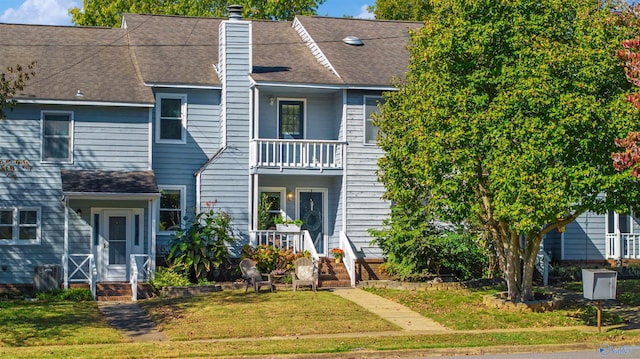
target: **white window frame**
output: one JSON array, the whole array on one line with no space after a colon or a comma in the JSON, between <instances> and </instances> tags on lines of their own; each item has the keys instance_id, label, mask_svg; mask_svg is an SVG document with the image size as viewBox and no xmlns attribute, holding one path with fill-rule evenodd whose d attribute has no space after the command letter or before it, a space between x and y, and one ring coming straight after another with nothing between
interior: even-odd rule
<instances>
[{"instance_id":1,"label":"white window frame","mask_svg":"<svg viewBox=\"0 0 640 359\"><path fill-rule=\"evenodd\" d=\"M4 207L0 209L2 211L12 211L13 219L12 227L13 229L13 238L10 240L6 240L4 239L0 240L0 245L37 245L41 243L41 229L42 225L41 216L41 207ZM37 223L35 224L36 230L36 239L32 240L19 240L19 234L21 226L19 222L19 211L36 211L36 219ZM30 228L34 225L29 225Z\"/></svg>"},{"instance_id":2,"label":"white window frame","mask_svg":"<svg viewBox=\"0 0 640 359\"><path fill-rule=\"evenodd\" d=\"M277 101L277 115L276 113L277 119L277 137L280 139L287 139L282 137L281 128L280 103L282 102L293 101L298 102L302 102L303 110L302 117L303 115L302 122L302 138L293 140L301 140L307 138L307 110L308 106L307 105L307 98L293 98L281 97L283 98L278 97L276 103Z\"/></svg>"},{"instance_id":3,"label":"white window frame","mask_svg":"<svg viewBox=\"0 0 640 359\"><path fill-rule=\"evenodd\" d=\"M187 94L159 93L156 96L155 123L155 143L180 144L186 144L187 122L187 111L188 107L187 102ZM181 140L169 139L161 139L161 107L162 99L181 99L181 110L180 119L182 127L181 130Z\"/></svg>"},{"instance_id":4,"label":"white window frame","mask_svg":"<svg viewBox=\"0 0 640 359\"><path fill-rule=\"evenodd\" d=\"M382 102L385 98L382 96L364 96L363 101L363 144L369 146L375 146L378 144L375 138L370 143L367 139L367 127L368 125L372 127L379 127L372 124L373 119L367 117L367 100L374 99L378 100L378 102Z\"/></svg>"},{"instance_id":5,"label":"white window frame","mask_svg":"<svg viewBox=\"0 0 640 359\"><path fill-rule=\"evenodd\" d=\"M41 163L73 163L74 143L74 111L69 111L42 110L41 113L41 129L40 138L41 144L40 155ZM69 136L68 157L63 159L64 158L56 159L44 159L45 149L45 142L44 138L45 132L45 115L69 115Z\"/></svg>"},{"instance_id":6,"label":"white window frame","mask_svg":"<svg viewBox=\"0 0 640 359\"><path fill-rule=\"evenodd\" d=\"M166 190L176 191L176 190L180 192L180 225L181 229L184 229L184 222L186 202L186 186L182 185L158 185L159 191ZM157 228L159 234L175 234L177 230L164 231L160 229L161 220L160 213L162 209L161 206L161 196L158 200L158 213Z\"/></svg>"}]
</instances>

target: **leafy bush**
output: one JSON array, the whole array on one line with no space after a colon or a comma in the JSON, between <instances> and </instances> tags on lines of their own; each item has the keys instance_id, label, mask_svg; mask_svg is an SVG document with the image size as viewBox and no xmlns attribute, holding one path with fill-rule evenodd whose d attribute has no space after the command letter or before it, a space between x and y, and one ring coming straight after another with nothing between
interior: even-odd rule
<instances>
[{"instance_id":1,"label":"leafy bush","mask_svg":"<svg viewBox=\"0 0 640 359\"><path fill-rule=\"evenodd\" d=\"M168 260L177 272L187 275L192 283L196 283L206 279L209 273L229 262L229 254L228 245L235 241L230 224L231 218L227 213L215 210L207 204L206 210L197 214L194 222L189 229L177 232L176 237L171 244Z\"/></svg>"},{"instance_id":2,"label":"leafy bush","mask_svg":"<svg viewBox=\"0 0 640 359\"><path fill-rule=\"evenodd\" d=\"M385 220L385 227L381 230L370 230L371 234L377 238L373 241L379 245L386 257L386 261L381 269L393 277L402 280L419 281L427 278L444 274L450 274L461 280L465 280L482 277L489 262L489 251L484 243L472 234L464 231L457 232L450 226L435 223L428 218L424 212L411 214L396 205L392 210L391 218Z\"/></svg>"},{"instance_id":3,"label":"leafy bush","mask_svg":"<svg viewBox=\"0 0 640 359\"><path fill-rule=\"evenodd\" d=\"M71 301L75 302L86 301L93 301L93 297L90 289L86 288L70 288L65 290L63 289L56 289L48 291L42 292L36 294L36 298L39 300L54 301Z\"/></svg>"},{"instance_id":4,"label":"leafy bush","mask_svg":"<svg viewBox=\"0 0 640 359\"><path fill-rule=\"evenodd\" d=\"M154 291L160 291L163 287L178 286L187 286L191 284L189 278L182 274L175 271L173 267L158 267L154 276L149 282Z\"/></svg>"},{"instance_id":5,"label":"leafy bush","mask_svg":"<svg viewBox=\"0 0 640 359\"><path fill-rule=\"evenodd\" d=\"M242 258L248 258L254 261L258 270L263 273L270 273L283 274L294 269L294 265L293 262L297 259L303 257L310 257L310 253L306 251L302 253L295 253L291 250L279 249L273 246L261 245L255 248L248 245L245 245L242 249Z\"/></svg>"}]
</instances>

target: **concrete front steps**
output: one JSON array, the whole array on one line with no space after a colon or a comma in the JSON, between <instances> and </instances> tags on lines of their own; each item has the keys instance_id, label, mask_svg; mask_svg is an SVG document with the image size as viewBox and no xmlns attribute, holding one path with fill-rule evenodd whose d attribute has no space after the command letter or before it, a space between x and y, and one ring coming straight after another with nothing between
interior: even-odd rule
<instances>
[{"instance_id":1,"label":"concrete front steps","mask_svg":"<svg viewBox=\"0 0 640 359\"><path fill-rule=\"evenodd\" d=\"M335 259L323 257L318 260L318 286L322 288L351 287L351 281L345 266L344 263L336 263Z\"/></svg>"}]
</instances>

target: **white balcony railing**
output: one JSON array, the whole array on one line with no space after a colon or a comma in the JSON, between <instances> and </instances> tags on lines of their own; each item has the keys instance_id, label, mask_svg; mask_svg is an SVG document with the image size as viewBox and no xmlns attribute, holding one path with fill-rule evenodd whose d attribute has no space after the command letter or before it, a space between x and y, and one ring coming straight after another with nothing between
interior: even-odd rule
<instances>
[{"instance_id":1,"label":"white balcony railing","mask_svg":"<svg viewBox=\"0 0 640 359\"><path fill-rule=\"evenodd\" d=\"M260 167L265 168L276 168L282 170L291 168L300 169L318 169L322 171L325 169L341 169L343 165L342 160L344 156L344 149L345 143L340 141L273 139L256 139L251 141L251 166L256 168Z\"/></svg>"},{"instance_id":2,"label":"white balcony railing","mask_svg":"<svg viewBox=\"0 0 640 359\"><path fill-rule=\"evenodd\" d=\"M606 242L605 247L607 259L640 259L640 234L630 233L608 233L606 236Z\"/></svg>"}]
</instances>

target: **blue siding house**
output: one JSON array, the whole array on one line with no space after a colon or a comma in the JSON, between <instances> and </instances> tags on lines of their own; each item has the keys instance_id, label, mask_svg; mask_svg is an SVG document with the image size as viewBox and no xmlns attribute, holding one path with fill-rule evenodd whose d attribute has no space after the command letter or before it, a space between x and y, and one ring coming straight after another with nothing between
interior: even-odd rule
<instances>
[{"instance_id":1,"label":"blue siding house","mask_svg":"<svg viewBox=\"0 0 640 359\"><path fill-rule=\"evenodd\" d=\"M78 283L120 282L145 279L154 272L157 260L167 253L172 236L209 203L230 214L239 240L235 254L243 244L275 244L310 251L315 258L327 256L333 246L345 249L347 268L355 284L355 261L380 261L382 253L371 242L367 229L379 227L389 208L375 174L381 152L374 142L378 130L371 121L384 92L393 90L392 80L403 77L408 61L408 30L418 28L421 23L326 18L301 16L290 22L243 20L236 10L226 19L125 14L121 29L0 24L3 40L0 64L3 68L36 61L35 76L16 97L17 104L0 123L0 152L4 158L27 159L32 171L18 171L18 179L0 178L0 286L32 285L37 268L58 266L64 287ZM284 232L257 222L259 199L269 198L272 214L305 221L301 233Z\"/></svg>"}]
</instances>

